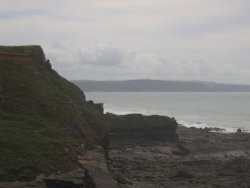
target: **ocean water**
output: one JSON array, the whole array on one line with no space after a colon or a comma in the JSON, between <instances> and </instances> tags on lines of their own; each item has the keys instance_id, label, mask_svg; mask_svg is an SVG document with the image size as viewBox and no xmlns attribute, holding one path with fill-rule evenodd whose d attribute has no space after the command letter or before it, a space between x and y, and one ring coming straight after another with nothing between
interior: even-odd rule
<instances>
[{"instance_id":1,"label":"ocean water","mask_svg":"<svg viewBox=\"0 0 250 188\"><path fill-rule=\"evenodd\" d=\"M234 132L239 128L246 131L250 131L250 93L221 93L217 92L213 93L167 92L85 92L87 100L92 100L99 103L99 102L104 103L104 111L122 115L120 114L139 113L149 115L155 114L173 117L178 121L178 123L188 127L197 127L201 128L208 127L216 127L225 129L225 132Z\"/></svg>"}]
</instances>

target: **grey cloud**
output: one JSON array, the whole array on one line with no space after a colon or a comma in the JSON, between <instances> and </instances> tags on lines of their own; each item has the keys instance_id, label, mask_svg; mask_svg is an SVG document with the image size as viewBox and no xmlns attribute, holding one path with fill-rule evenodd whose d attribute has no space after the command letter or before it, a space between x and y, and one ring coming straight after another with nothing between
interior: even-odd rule
<instances>
[{"instance_id":1,"label":"grey cloud","mask_svg":"<svg viewBox=\"0 0 250 188\"><path fill-rule=\"evenodd\" d=\"M103 47L87 48L88 50L71 49L71 51L67 48L61 48L57 45L57 51L48 51L48 55L56 69L60 71L63 75L72 79L96 79L100 80L119 79L143 78L179 80L203 80L225 82L240 83L249 77L250 68L248 69L238 69L237 64L223 63L218 64L210 62L201 58L172 59L168 59L153 53L149 53L134 51L127 51L119 49L119 56L118 61L112 56L116 48L107 47L103 49ZM106 56L109 58L97 58L101 56ZM114 59L110 60L109 55ZM228 77L228 81L224 79ZM108 66L104 65L108 64Z\"/></svg>"}]
</instances>

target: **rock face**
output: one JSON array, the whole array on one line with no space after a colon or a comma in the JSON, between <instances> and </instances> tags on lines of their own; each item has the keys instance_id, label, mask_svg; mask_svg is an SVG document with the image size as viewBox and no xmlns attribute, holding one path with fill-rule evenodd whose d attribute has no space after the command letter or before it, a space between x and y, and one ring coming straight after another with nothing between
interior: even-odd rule
<instances>
[{"instance_id":1,"label":"rock face","mask_svg":"<svg viewBox=\"0 0 250 188\"><path fill-rule=\"evenodd\" d=\"M86 101L83 92L74 85L60 76L52 69L49 60L47 60L40 46L18 46L12 47L0 46L0 146L0 181L26 181L34 179L40 174L48 175L57 172L64 173L79 167L78 155L83 155L92 148L99 145L106 151L106 147L108 142L108 128L100 105Z\"/></svg>"}]
</instances>

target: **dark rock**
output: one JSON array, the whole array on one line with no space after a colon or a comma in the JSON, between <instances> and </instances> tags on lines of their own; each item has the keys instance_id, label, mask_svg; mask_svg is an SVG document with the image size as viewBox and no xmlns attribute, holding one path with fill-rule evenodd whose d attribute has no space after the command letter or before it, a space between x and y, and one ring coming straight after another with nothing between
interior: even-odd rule
<instances>
[{"instance_id":1,"label":"dark rock","mask_svg":"<svg viewBox=\"0 0 250 188\"><path fill-rule=\"evenodd\" d=\"M44 180L47 187L50 188L82 188L83 186L83 184L76 184L73 182L69 181L57 180L50 179L46 179Z\"/></svg>"},{"instance_id":2,"label":"dark rock","mask_svg":"<svg viewBox=\"0 0 250 188\"><path fill-rule=\"evenodd\" d=\"M187 179L191 179L195 177L194 176L188 172L184 170L179 170L177 171L175 176L172 177L174 178Z\"/></svg>"}]
</instances>

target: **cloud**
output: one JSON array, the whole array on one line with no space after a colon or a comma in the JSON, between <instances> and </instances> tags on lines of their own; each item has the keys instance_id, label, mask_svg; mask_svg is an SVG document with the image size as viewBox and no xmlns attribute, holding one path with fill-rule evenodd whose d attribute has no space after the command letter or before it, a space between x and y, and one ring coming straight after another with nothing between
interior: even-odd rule
<instances>
[{"instance_id":1,"label":"cloud","mask_svg":"<svg viewBox=\"0 0 250 188\"><path fill-rule=\"evenodd\" d=\"M249 71L250 67L249 62L250 56L248 52L250 48L250 0L191 0L187 1L179 0L129 0L125 1L109 0L104 1L94 0L59 0L22 0L12 0L1 3L0 14L1 44L11 45L26 44L38 44L42 45L54 68L60 73L70 79L119 79L146 78L202 80L206 79L214 81L250 83Z\"/></svg>"},{"instance_id":2,"label":"cloud","mask_svg":"<svg viewBox=\"0 0 250 188\"><path fill-rule=\"evenodd\" d=\"M199 58L166 58L155 53L149 53L134 51L129 51L109 45L101 45L87 48L75 47L75 48L70 45L65 46L59 45L53 45L46 53L48 58L51 60L53 66L61 73L65 76L71 79L95 79L99 80L128 79L141 79L145 78L171 80L197 80L226 82L237 83L247 83L245 78L249 78L250 67L243 64L240 65L243 68L239 68L238 64L228 63L227 62L218 64L209 62L205 59Z\"/></svg>"},{"instance_id":3,"label":"cloud","mask_svg":"<svg viewBox=\"0 0 250 188\"><path fill-rule=\"evenodd\" d=\"M123 54L121 50L120 49L110 45L101 45L87 48L79 46L72 44L64 45L58 44L54 44L51 46L46 50L47 58L50 59L53 64L57 67L61 67L61 69L66 70L73 70L78 71L87 67L94 66L97 70L99 66L107 67L111 66L115 66L121 64L123 60Z\"/></svg>"},{"instance_id":4,"label":"cloud","mask_svg":"<svg viewBox=\"0 0 250 188\"><path fill-rule=\"evenodd\" d=\"M80 49L78 50L78 54L79 62L84 63L95 65L108 66L116 65L121 63L123 59L123 56L122 51L117 48L110 46L99 46L95 47L86 49Z\"/></svg>"}]
</instances>

